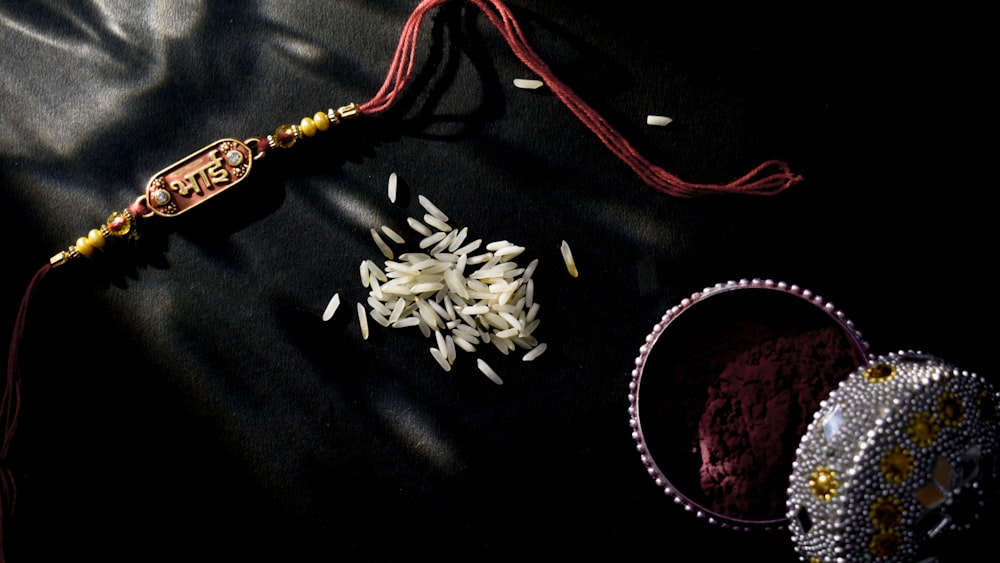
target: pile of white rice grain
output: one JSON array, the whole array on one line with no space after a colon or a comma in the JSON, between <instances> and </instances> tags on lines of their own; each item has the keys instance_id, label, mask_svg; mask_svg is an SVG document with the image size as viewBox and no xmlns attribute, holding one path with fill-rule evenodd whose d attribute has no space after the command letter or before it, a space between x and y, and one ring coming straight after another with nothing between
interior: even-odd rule
<instances>
[{"instance_id":1,"label":"pile of white rice grain","mask_svg":"<svg viewBox=\"0 0 1000 563\"><path fill-rule=\"evenodd\" d=\"M381 265L370 259L362 260L359 268L362 285L368 289L367 304L357 303L357 312L363 338L369 338L369 319L385 328L419 330L424 337L434 340L428 352L445 372L451 371L460 351L477 354L481 347L494 347L505 356L520 353L522 361L532 361L546 351L547 345L534 336L539 323L533 275L538 265L537 257L523 267L515 260L525 252L525 247L504 239L486 243L471 235L468 227L454 227L448 215L423 195L418 195L422 218L407 217L409 239L387 225L371 231L372 240L385 258ZM486 361L476 356L478 370L499 386L503 381ZM576 267L565 240L561 248L568 271L576 278ZM339 295L335 295L324 314L324 320L331 318L340 302ZM397 179L394 172L389 178L389 199L395 202Z\"/></svg>"}]
</instances>

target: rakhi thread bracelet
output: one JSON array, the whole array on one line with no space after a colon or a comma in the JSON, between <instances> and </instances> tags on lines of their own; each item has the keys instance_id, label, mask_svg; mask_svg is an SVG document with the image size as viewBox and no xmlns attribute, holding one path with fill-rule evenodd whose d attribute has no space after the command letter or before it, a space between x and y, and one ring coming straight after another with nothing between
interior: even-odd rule
<instances>
[{"instance_id":1,"label":"rakhi thread bracelet","mask_svg":"<svg viewBox=\"0 0 1000 563\"><path fill-rule=\"evenodd\" d=\"M658 192L681 198L689 198L719 194L774 196L803 181L781 160L766 160L739 178L720 184L688 182L647 160L612 125L561 81L529 44L523 31L509 8L500 0L421 0L406 21L384 83L371 100L360 104L352 103L302 118L298 124L282 124L271 134L242 140L225 138L206 146L160 171L149 182L144 193L122 210L113 212L106 221L51 257L33 276L24 293L16 318L8 357L7 376L0 405L0 417L4 426L0 458L0 563L4 562L3 545L3 514L13 508L16 498L13 476L5 461L17 426L21 404L18 359L28 305L40 280L51 270L99 251L111 240L135 238L139 222L156 217L177 216L243 181L249 175L254 163L273 151L290 149L300 140L318 135L345 121L380 114L393 107L405 89L415 69L418 34L423 19L430 12L446 4L468 3L479 9L499 32L515 54L594 134L646 184Z\"/></svg>"},{"instance_id":2,"label":"rakhi thread bracelet","mask_svg":"<svg viewBox=\"0 0 1000 563\"><path fill-rule=\"evenodd\" d=\"M145 193L125 209L110 216L107 222L50 259L51 266L59 266L78 256L88 256L103 246L108 238L132 236L135 223L143 217L177 215L240 182L249 174L252 162L277 149L290 149L300 138L313 136L346 119L379 114L393 107L412 76L415 65L418 34L422 20L428 12L445 4L465 1L479 8L499 31L516 55L614 154L622 160L650 187L665 194L686 198L725 193L749 195L775 195L801 182L803 177L793 173L785 162L777 160L763 162L739 178L724 184L694 183L685 181L647 160L620 133L555 75L541 57L532 49L509 8L500 0L423 0L411 14L403 28L399 43L385 81L373 98L362 104L353 103L303 118L298 125L282 124L273 134L246 140L224 139L208 146L163 170L150 180Z\"/></svg>"},{"instance_id":3,"label":"rakhi thread bracelet","mask_svg":"<svg viewBox=\"0 0 1000 563\"><path fill-rule=\"evenodd\" d=\"M445 4L466 1L480 9L497 29L517 56L613 153L627 164L644 182L657 191L678 197L695 197L713 194L775 195L801 182L803 177L792 172L785 162L776 159L763 162L742 176L725 184L695 183L686 181L647 160L620 133L555 75L544 61L531 47L509 8L500 0L423 0L413 11L405 24L385 81L373 98L364 104L353 103L303 118L298 125L282 124L273 134L246 140L224 139L210 145L161 171L148 183L146 192L124 210L112 214L106 223L50 259L51 266L59 266L78 256L89 256L111 237L125 237L133 234L134 223L144 217L177 215L240 182L250 173L251 164L272 150L292 148L300 138L313 136L346 119L378 114L392 108L414 72L418 34L423 19L428 12Z\"/></svg>"}]
</instances>

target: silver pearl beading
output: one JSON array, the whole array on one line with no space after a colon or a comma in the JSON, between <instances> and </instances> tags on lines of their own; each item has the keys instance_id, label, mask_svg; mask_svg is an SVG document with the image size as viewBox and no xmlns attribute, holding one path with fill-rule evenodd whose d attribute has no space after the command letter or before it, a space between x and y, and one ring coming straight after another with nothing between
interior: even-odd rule
<instances>
[{"instance_id":1,"label":"silver pearl beading","mask_svg":"<svg viewBox=\"0 0 1000 563\"><path fill-rule=\"evenodd\" d=\"M912 350L874 358L854 372L822 402L799 445L789 482L787 519L795 548L801 560L903 562L931 556L933 537L970 528L991 494L996 471L997 394L984 379L930 355Z\"/></svg>"}]
</instances>

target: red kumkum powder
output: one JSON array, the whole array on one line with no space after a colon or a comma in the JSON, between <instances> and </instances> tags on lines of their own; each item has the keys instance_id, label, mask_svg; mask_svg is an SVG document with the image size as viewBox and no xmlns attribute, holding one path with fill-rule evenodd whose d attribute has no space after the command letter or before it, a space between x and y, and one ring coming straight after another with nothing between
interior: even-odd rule
<instances>
[{"instance_id":1,"label":"red kumkum powder","mask_svg":"<svg viewBox=\"0 0 1000 563\"><path fill-rule=\"evenodd\" d=\"M845 364L842 370L830 370L850 354L841 330L831 327L811 330L794 336L784 336L764 342L737 355L725 365L714 384L708 387L704 411L698 425L701 487L713 511L725 514L780 514L785 508L785 498L780 495L762 496L754 491L779 491L787 488L795 449L822 400L855 366Z\"/></svg>"}]
</instances>

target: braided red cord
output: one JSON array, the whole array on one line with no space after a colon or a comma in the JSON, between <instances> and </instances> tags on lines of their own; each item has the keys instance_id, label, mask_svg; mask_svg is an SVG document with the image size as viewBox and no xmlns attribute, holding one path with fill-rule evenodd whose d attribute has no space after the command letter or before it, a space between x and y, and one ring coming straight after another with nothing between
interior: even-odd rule
<instances>
[{"instance_id":1,"label":"braided red cord","mask_svg":"<svg viewBox=\"0 0 1000 563\"><path fill-rule=\"evenodd\" d=\"M693 197L716 193L733 193L757 195L775 195L800 182L803 177L793 173L785 162L777 160L766 161L739 178L724 184L696 183L687 182L645 159L621 134L556 76L536 52L531 48L515 18L501 0L467 0L482 11L499 31L517 56L529 69L542 78L547 86L611 151L628 165L646 183L661 192L680 197ZM388 110L401 94L412 74L419 28L427 12L452 0L423 0L412 13L405 24L385 82L373 98L360 106L361 113L373 114Z\"/></svg>"}]
</instances>

